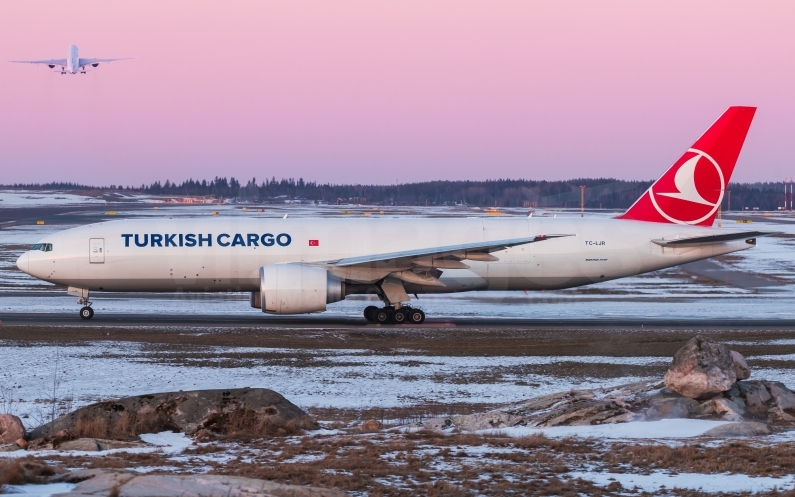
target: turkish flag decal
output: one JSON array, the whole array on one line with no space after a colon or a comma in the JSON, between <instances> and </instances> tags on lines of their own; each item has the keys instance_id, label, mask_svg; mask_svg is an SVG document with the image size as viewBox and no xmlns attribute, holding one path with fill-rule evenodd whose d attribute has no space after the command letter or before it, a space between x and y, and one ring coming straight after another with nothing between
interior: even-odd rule
<instances>
[{"instance_id":1,"label":"turkish flag decal","mask_svg":"<svg viewBox=\"0 0 795 497\"><path fill-rule=\"evenodd\" d=\"M309 242L309 246L319 246L319 240L311 240L310 238Z\"/></svg>"}]
</instances>

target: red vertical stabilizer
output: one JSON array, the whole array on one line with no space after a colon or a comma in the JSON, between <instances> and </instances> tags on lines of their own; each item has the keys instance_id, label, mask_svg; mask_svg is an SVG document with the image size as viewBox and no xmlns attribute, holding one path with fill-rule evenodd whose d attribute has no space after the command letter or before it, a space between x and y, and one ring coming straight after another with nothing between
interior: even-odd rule
<instances>
[{"instance_id":1,"label":"red vertical stabilizer","mask_svg":"<svg viewBox=\"0 0 795 497\"><path fill-rule=\"evenodd\" d=\"M653 222L711 226L716 216L755 112L756 107L730 107L627 211L618 218Z\"/></svg>"}]
</instances>

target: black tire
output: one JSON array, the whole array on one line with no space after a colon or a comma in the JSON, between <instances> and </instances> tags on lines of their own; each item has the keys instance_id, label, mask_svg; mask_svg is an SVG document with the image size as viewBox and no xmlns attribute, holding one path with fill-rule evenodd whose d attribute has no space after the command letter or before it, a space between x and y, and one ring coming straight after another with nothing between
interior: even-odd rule
<instances>
[{"instance_id":1,"label":"black tire","mask_svg":"<svg viewBox=\"0 0 795 497\"><path fill-rule=\"evenodd\" d=\"M364 309L363 314L365 318L368 322L375 322L375 314L378 312L379 308L375 306L368 306Z\"/></svg>"},{"instance_id":2,"label":"black tire","mask_svg":"<svg viewBox=\"0 0 795 497\"><path fill-rule=\"evenodd\" d=\"M402 324L408 321L408 317L407 313L403 310L397 310L393 313L392 320L393 320L395 324Z\"/></svg>"},{"instance_id":3,"label":"black tire","mask_svg":"<svg viewBox=\"0 0 795 497\"><path fill-rule=\"evenodd\" d=\"M380 324L385 324L390 322L392 317L392 312L386 309L379 309L375 314L375 321Z\"/></svg>"},{"instance_id":4,"label":"black tire","mask_svg":"<svg viewBox=\"0 0 795 497\"><path fill-rule=\"evenodd\" d=\"M85 306L80 310L80 317L83 319L90 319L93 317L94 313L93 309L91 307Z\"/></svg>"},{"instance_id":5,"label":"black tire","mask_svg":"<svg viewBox=\"0 0 795 497\"><path fill-rule=\"evenodd\" d=\"M412 309L409 313L408 317L408 321L412 324L422 324L425 319L425 314L422 310L418 309Z\"/></svg>"}]
</instances>

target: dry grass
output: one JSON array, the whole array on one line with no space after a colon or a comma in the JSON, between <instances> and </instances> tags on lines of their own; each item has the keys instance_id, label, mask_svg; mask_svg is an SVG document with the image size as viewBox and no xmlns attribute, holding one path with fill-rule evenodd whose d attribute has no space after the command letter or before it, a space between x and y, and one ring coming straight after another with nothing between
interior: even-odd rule
<instances>
[{"instance_id":1,"label":"dry grass","mask_svg":"<svg viewBox=\"0 0 795 497\"><path fill-rule=\"evenodd\" d=\"M0 491L6 485L20 485L30 483L41 483L47 477L64 472L64 470L58 467L54 467L47 463L34 458L29 457L22 459L0 460Z\"/></svg>"},{"instance_id":2,"label":"dry grass","mask_svg":"<svg viewBox=\"0 0 795 497\"><path fill-rule=\"evenodd\" d=\"M261 414L251 410L240 407L233 411L220 413L204 423L203 435L209 432L217 435L221 435L228 439L247 440L265 437L281 437L302 434L304 430L316 428L317 424L315 420L309 417L286 420L279 416L275 408L267 408L265 412Z\"/></svg>"},{"instance_id":3,"label":"dry grass","mask_svg":"<svg viewBox=\"0 0 795 497\"><path fill-rule=\"evenodd\" d=\"M744 442L735 442L716 447L704 447L698 444L679 447L670 447L663 445L640 446L636 445L613 446L611 450L600 455L600 463L613 467L629 467L642 471L649 471L661 469L679 472L691 472L712 474L725 473L747 474L753 476L770 476L777 477L795 474L795 451L787 444L779 444L768 446L757 446Z\"/></svg>"},{"instance_id":4,"label":"dry grass","mask_svg":"<svg viewBox=\"0 0 795 497\"><path fill-rule=\"evenodd\" d=\"M430 431L400 433L386 432L329 436L291 436L229 440L223 437L212 443L195 445L173 461L168 453L116 453L101 457L79 456L47 456L48 460L65 467L108 468L158 467L157 472L189 473L198 471L214 473L265 479L283 483L327 487L374 496L555 495L640 495L639 491L623 488L616 481L606 487L597 487L592 482L571 478L567 473L587 467L598 471L635 474L656 471L747 474L753 476L779 476L793 473L793 452L786 444L758 446L745 442L729 443L720 447L647 445L604 443L580 439L551 439L539 434L517 439L497 434L442 434ZM668 494L686 497L710 495L706 492L669 490ZM231 420L236 426L247 427L246 418ZM790 493L771 492L763 495L795 495Z\"/></svg>"},{"instance_id":5,"label":"dry grass","mask_svg":"<svg viewBox=\"0 0 795 497\"><path fill-rule=\"evenodd\" d=\"M56 438L56 444L68 440L78 438L92 438L122 440L135 440L140 433L155 433L163 431L171 431L179 428L165 415L157 412L141 414L133 412L127 412L118 417L115 421L111 421L110 415L98 409L94 410L81 412L72 428L66 433Z\"/></svg>"}]
</instances>

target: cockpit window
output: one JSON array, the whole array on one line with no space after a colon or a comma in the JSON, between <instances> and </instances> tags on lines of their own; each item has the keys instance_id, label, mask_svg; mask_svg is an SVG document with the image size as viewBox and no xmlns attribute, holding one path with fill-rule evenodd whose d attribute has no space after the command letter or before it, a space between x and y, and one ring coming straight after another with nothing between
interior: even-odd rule
<instances>
[{"instance_id":1,"label":"cockpit window","mask_svg":"<svg viewBox=\"0 0 795 497\"><path fill-rule=\"evenodd\" d=\"M34 251L38 250L39 251L44 251L49 252L47 251L52 251L52 244L46 243L48 244L36 244L32 246L30 250Z\"/></svg>"}]
</instances>

